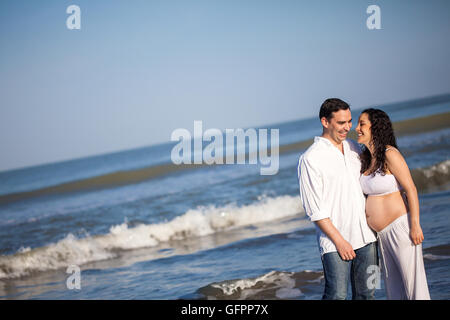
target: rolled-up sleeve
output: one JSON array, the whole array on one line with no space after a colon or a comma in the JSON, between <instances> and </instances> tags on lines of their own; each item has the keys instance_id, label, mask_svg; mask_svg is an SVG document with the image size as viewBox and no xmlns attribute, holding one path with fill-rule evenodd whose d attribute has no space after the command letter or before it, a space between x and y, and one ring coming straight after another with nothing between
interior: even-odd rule
<instances>
[{"instance_id":1,"label":"rolled-up sleeve","mask_svg":"<svg viewBox=\"0 0 450 320\"><path fill-rule=\"evenodd\" d=\"M331 217L323 198L323 181L322 176L318 170L303 156L299 158L298 171L298 176L300 191L300 195L303 207L307 215L311 221L316 221Z\"/></svg>"}]
</instances>

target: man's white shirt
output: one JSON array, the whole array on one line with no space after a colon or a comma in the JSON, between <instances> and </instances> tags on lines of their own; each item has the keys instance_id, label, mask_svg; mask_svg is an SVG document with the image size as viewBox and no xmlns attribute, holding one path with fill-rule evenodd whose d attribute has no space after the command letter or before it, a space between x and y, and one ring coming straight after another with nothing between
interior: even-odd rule
<instances>
[{"instance_id":1,"label":"man's white shirt","mask_svg":"<svg viewBox=\"0 0 450 320\"><path fill-rule=\"evenodd\" d=\"M359 157L361 150L358 144L351 140L343 141L344 154L328 139L321 137L315 137L314 142L300 157L298 165L298 174L300 189L300 195L304 210L312 222L329 218L345 240L351 244L354 250L358 249L376 240L375 234L367 224L365 213L365 199L359 182L361 165ZM321 255L338 250L333 243L316 224L317 238Z\"/></svg>"}]
</instances>

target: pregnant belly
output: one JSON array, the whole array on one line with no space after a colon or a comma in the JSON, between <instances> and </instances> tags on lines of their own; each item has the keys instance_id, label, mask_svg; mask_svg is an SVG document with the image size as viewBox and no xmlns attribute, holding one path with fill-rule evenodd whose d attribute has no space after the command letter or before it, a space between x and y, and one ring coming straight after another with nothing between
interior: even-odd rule
<instances>
[{"instance_id":1,"label":"pregnant belly","mask_svg":"<svg viewBox=\"0 0 450 320\"><path fill-rule=\"evenodd\" d=\"M399 192L395 192L390 194L382 196L368 196L366 203L366 216L368 225L375 231L378 232L382 230L396 219L409 211L406 202Z\"/></svg>"}]
</instances>

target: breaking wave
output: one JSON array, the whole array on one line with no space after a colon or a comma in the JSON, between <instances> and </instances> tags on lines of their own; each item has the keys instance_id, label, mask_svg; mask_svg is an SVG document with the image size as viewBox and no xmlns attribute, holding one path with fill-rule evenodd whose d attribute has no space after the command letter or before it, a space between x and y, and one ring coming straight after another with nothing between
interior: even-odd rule
<instances>
[{"instance_id":1,"label":"breaking wave","mask_svg":"<svg viewBox=\"0 0 450 320\"><path fill-rule=\"evenodd\" d=\"M220 207L211 206L192 209L168 222L139 225L130 229L127 223L112 226L107 234L79 238L72 234L68 234L64 239L46 246L37 248L21 248L16 254L0 256L0 279L16 278L42 271L61 269L73 264L78 265L119 257L122 251L156 246L169 241L191 239L237 228L272 221L304 213L298 196L290 196L286 195L273 198L261 197L253 204L239 207L235 205ZM422 192L432 189L447 189L450 181L450 159L442 162L429 167L415 169L411 171L418 190ZM436 259L435 255L427 255L425 259Z\"/></svg>"},{"instance_id":2,"label":"breaking wave","mask_svg":"<svg viewBox=\"0 0 450 320\"><path fill-rule=\"evenodd\" d=\"M263 300L286 299L301 299L306 292L317 291L318 294L323 289L319 285L324 276L322 272L305 270L307 271L295 272L272 271L256 278L236 279L213 283L210 284L197 290L197 296L202 299L215 300Z\"/></svg>"},{"instance_id":3,"label":"breaking wave","mask_svg":"<svg viewBox=\"0 0 450 320\"><path fill-rule=\"evenodd\" d=\"M0 256L0 279L13 278L29 275L36 272L66 268L70 265L81 265L91 262L115 258L119 256L121 251L156 246L161 243L176 240L182 240L204 236L245 226L267 222L303 213L299 198L294 196L280 196L275 198L261 197L255 203L239 207L232 205L221 207L210 206L192 209L168 222L153 224L142 224L130 229L126 223L111 227L108 234L78 238L72 234L67 235L64 239L44 247L34 248L22 248L16 253L12 255Z\"/></svg>"},{"instance_id":4,"label":"breaking wave","mask_svg":"<svg viewBox=\"0 0 450 320\"><path fill-rule=\"evenodd\" d=\"M420 168L411 170L412 176L418 190L422 192L427 191L432 189L436 189L447 188L449 184L450 180L450 159L444 161L429 167L424 168Z\"/></svg>"}]
</instances>

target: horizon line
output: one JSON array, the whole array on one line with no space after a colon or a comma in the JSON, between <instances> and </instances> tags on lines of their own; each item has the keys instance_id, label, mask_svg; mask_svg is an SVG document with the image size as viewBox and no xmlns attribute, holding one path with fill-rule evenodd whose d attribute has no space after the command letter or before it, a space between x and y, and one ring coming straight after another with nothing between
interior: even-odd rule
<instances>
[{"instance_id":1,"label":"horizon line","mask_svg":"<svg viewBox=\"0 0 450 320\"><path fill-rule=\"evenodd\" d=\"M113 151L94 154L78 157L52 161L20 167L16 167L0 170L0 174L15 171L33 169L37 167L41 167L75 161L86 159L99 157L133 151L147 148L151 148L165 145L176 144L176 142L168 140L169 141L158 142L143 146L129 148ZM438 94L412 99L398 101L381 104L374 104L359 108L353 109L351 110L362 110L368 108L379 107L389 107L413 102L420 103L434 98L437 101L432 101L430 104L446 101L450 101L450 92L446 93ZM317 116L308 116L310 117L299 118L291 120L269 124L239 128L245 130L251 128L259 129L262 128L269 128L277 126L315 118ZM192 137L193 140L196 137Z\"/></svg>"}]
</instances>

